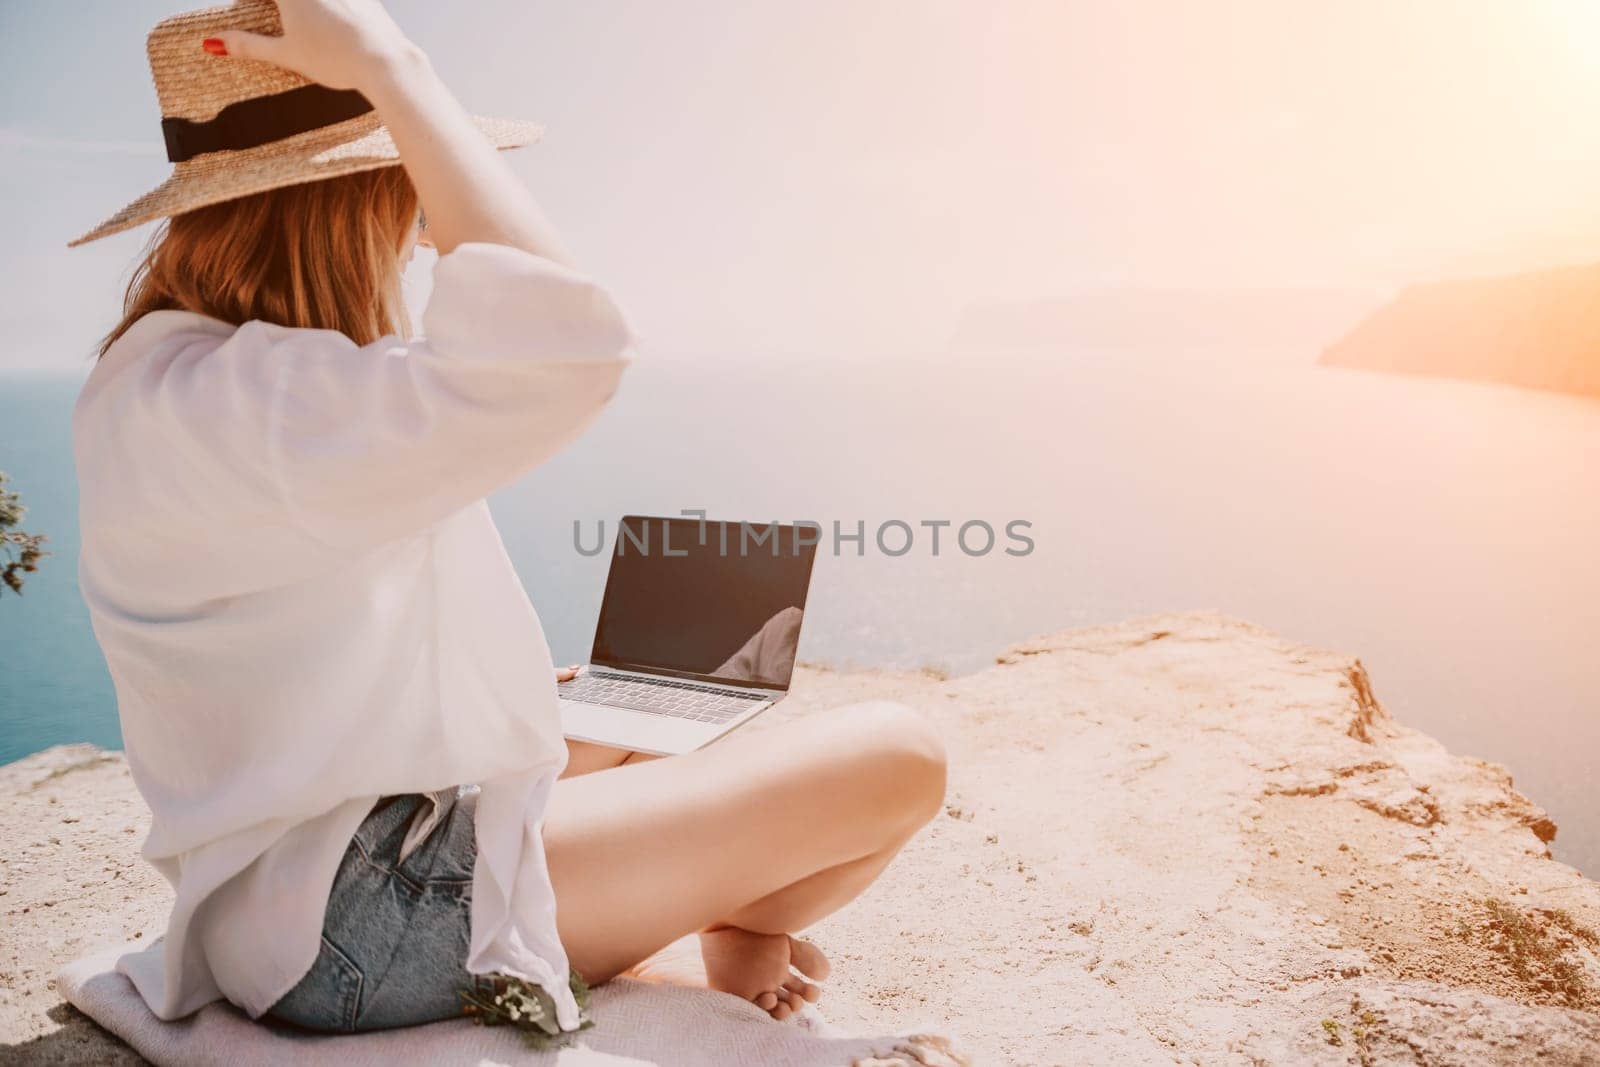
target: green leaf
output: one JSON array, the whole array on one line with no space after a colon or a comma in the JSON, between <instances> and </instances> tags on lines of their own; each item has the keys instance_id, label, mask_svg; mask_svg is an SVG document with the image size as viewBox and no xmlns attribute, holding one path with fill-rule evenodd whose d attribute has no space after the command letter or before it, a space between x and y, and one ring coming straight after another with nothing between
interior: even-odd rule
<instances>
[{"instance_id":1,"label":"green leaf","mask_svg":"<svg viewBox=\"0 0 1600 1067\"><path fill-rule=\"evenodd\" d=\"M562 1031L556 1018L555 1004L547 992L538 985L501 973L484 976L488 981L491 992L486 992L478 985L459 991L464 1013L472 1017L477 1024L488 1026L508 1025L519 1029L530 1045L540 1049L553 1049L565 1045L574 1033L591 1028L595 1024L586 1014L590 996L589 988L575 971L569 973L569 987L580 1010L579 1026L573 1031Z\"/></svg>"}]
</instances>

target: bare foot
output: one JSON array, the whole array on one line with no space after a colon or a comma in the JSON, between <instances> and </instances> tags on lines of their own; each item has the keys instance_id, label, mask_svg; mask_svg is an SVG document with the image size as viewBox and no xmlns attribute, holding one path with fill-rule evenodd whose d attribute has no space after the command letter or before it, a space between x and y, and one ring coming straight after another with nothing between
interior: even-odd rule
<instances>
[{"instance_id":1,"label":"bare foot","mask_svg":"<svg viewBox=\"0 0 1600 1067\"><path fill-rule=\"evenodd\" d=\"M708 986L750 1000L779 1020L786 1019L806 1002L817 1002L822 990L813 982L825 980L830 970L827 959L815 945L783 934L761 934L730 926L702 930L699 937Z\"/></svg>"},{"instance_id":2,"label":"bare foot","mask_svg":"<svg viewBox=\"0 0 1600 1067\"><path fill-rule=\"evenodd\" d=\"M817 1002L822 990L813 982L825 980L830 969L827 959L814 944L780 934L763 934L726 926L703 930L696 940L687 937L671 944L630 970L629 975L643 980L711 988L750 1000L777 1019L786 1019L808 1002Z\"/></svg>"}]
</instances>

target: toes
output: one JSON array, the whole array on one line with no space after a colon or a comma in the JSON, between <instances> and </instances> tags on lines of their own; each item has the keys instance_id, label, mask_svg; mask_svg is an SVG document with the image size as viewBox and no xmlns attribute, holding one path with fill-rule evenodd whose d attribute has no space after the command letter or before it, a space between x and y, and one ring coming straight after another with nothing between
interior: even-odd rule
<instances>
[{"instance_id":1,"label":"toes","mask_svg":"<svg viewBox=\"0 0 1600 1067\"><path fill-rule=\"evenodd\" d=\"M787 1000L779 1000L775 1007L769 1012L773 1018L781 1021L789 1018L793 1013L793 1009Z\"/></svg>"},{"instance_id":2,"label":"toes","mask_svg":"<svg viewBox=\"0 0 1600 1067\"><path fill-rule=\"evenodd\" d=\"M829 975L831 968L826 956L811 942L791 937L789 938L790 958L792 966L808 978L817 981L825 980Z\"/></svg>"},{"instance_id":3,"label":"toes","mask_svg":"<svg viewBox=\"0 0 1600 1067\"><path fill-rule=\"evenodd\" d=\"M785 981L784 987L793 997L815 1004L820 998L822 990L816 985L797 978ZM796 999L794 1006L798 1010L801 1005Z\"/></svg>"},{"instance_id":4,"label":"toes","mask_svg":"<svg viewBox=\"0 0 1600 1067\"><path fill-rule=\"evenodd\" d=\"M754 1003L763 1010L772 1011L779 1002L778 996L773 992L765 992L754 998Z\"/></svg>"}]
</instances>

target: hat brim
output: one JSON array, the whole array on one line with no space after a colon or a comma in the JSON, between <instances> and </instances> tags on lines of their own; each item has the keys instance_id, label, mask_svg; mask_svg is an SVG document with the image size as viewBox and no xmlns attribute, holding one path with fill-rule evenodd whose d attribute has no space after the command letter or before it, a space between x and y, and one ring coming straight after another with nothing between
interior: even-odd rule
<instances>
[{"instance_id":1,"label":"hat brim","mask_svg":"<svg viewBox=\"0 0 1600 1067\"><path fill-rule=\"evenodd\" d=\"M214 152L176 164L168 179L87 233L69 242L68 247L75 247L155 220L268 190L396 165L401 162L390 134L373 113L247 150ZM474 116L474 122L494 146L503 150L535 143L543 133L542 125L520 120Z\"/></svg>"}]
</instances>

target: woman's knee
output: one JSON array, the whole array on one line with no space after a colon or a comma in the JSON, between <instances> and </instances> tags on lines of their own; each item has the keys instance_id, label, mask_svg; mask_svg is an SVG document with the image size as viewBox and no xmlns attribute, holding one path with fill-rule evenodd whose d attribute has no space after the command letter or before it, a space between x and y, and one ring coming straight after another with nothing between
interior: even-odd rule
<instances>
[{"instance_id":1,"label":"woman's knee","mask_svg":"<svg viewBox=\"0 0 1600 1067\"><path fill-rule=\"evenodd\" d=\"M836 710L843 730L848 731L855 771L878 785L886 815L907 837L941 809L945 792L947 759L944 744L935 725L926 717L908 706L890 701L873 701Z\"/></svg>"}]
</instances>

